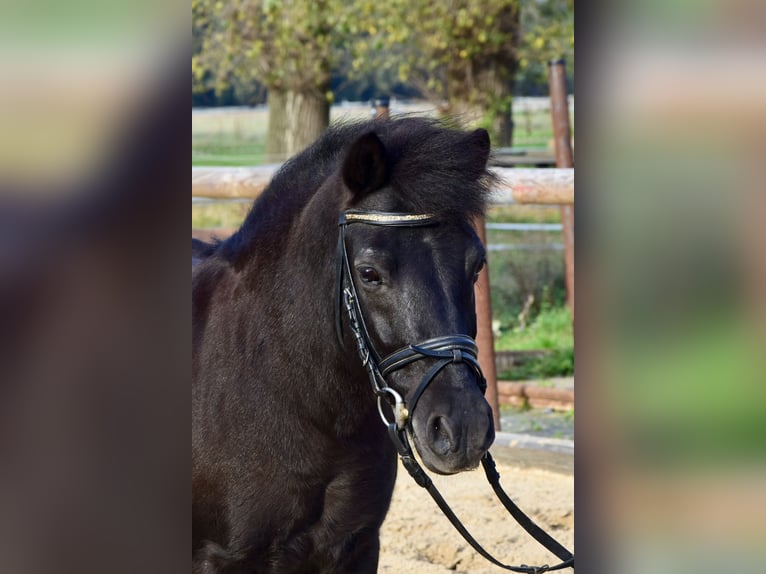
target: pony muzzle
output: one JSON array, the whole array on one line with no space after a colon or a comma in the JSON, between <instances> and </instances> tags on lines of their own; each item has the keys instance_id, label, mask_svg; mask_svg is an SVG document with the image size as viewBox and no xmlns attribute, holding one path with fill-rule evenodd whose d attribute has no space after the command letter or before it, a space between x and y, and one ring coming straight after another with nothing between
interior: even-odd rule
<instances>
[{"instance_id":1,"label":"pony muzzle","mask_svg":"<svg viewBox=\"0 0 766 574\"><path fill-rule=\"evenodd\" d=\"M452 474L477 467L494 440L494 425L491 410L483 397L473 395L470 406L460 410L450 409L442 404L414 414L410 421L414 443L423 462L430 470L440 474Z\"/></svg>"}]
</instances>

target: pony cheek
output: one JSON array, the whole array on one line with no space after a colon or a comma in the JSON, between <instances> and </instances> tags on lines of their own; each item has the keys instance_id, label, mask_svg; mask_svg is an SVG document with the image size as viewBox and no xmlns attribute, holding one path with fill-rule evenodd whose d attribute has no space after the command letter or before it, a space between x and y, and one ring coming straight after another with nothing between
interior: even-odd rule
<instances>
[{"instance_id":1,"label":"pony cheek","mask_svg":"<svg viewBox=\"0 0 766 574\"><path fill-rule=\"evenodd\" d=\"M386 287L375 288L374 293L370 293L366 296L360 295L362 309L364 310L364 320L375 349L384 356L403 345L397 343L397 338L401 338L403 324L394 319L399 314L395 306L388 301L384 291Z\"/></svg>"}]
</instances>

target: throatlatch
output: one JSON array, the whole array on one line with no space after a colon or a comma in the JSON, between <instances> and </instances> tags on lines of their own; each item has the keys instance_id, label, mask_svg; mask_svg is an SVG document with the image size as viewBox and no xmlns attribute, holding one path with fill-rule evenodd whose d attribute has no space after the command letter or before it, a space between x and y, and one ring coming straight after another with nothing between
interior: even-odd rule
<instances>
[{"instance_id":1,"label":"throatlatch","mask_svg":"<svg viewBox=\"0 0 766 574\"><path fill-rule=\"evenodd\" d=\"M377 353L368 332L353 279L345 239L346 226L354 223L398 227L415 227L433 225L437 223L433 215L354 210L348 210L340 215L336 277L336 330L340 344L344 346L342 315L345 309L361 361L366 370L378 403L378 410L404 466L417 484L426 489L448 519L468 543L483 557L500 568L528 574L537 574L570 567L574 569L574 555L544 531L519 509L502 489L499 482L500 477L490 453L486 452L481 461L488 480L499 500L519 524L543 546L563 561L553 566L506 565L494 558L470 534L451 509L416 459L407 433L412 433L412 415L422 394L442 369L452 364L464 363L470 366L476 376L477 383L483 394L486 389L486 382L478 362L478 349L473 337L461 334L437 337L404 347L383 358ZM436 361L423 377L408 403L385 380L393 372L422 359L431 359ZM388 401L394 413L394 421L387 420L382 407L382 399Z\"/></svg>"}]
</instances>

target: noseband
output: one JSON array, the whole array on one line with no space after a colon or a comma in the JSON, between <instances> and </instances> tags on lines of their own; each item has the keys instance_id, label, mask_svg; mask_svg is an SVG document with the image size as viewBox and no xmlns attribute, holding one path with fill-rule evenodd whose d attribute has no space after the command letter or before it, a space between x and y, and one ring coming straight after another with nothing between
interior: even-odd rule
<instances>
[{"instance_id":1,"label":"noseband","mask_svg":"<svg viewBox=\"0 0 766 574\"><path fill-rule=\"evenodd\" d=\"M384 415L381 403L382 398L387 399L393 407L396 427L400 432L407 428L413 433L411 423L414 410L422 394L438 374L448 365L466 363L473 371L483 394L486 388L486 382L477 359L478 348L473 338L463 334L442 336L428 339L416 344L407 345L382 358L376 350L368 331L353 278L345 240L345 231L348 225L359 223L378 226L399 227L422 227L436 224L435 216L427 214L411 214L354 210L348 210L340 215L336 278L338 301L336 307L336 329L340 342L343 346L342 308L345 308L362 363L367 371L373 391L377 398L380 415L386 425L391 424ZM424 375L409 401L405 402L399 393L388 385L387 378L390 374L415 362L425 358L436 359L436 363Z\"/></svg>"},{"instance_id":2,"label":"noseband","mask_svg":"<svg viewBox=\"0 0 766 574\"><path fill-rule=\"evenodd\" d=\"M438 374L448 365L465 363L473 370L479 387L484 394L487 385L477 359L478 348L473 338L463 334L440 336L401 348L382 358L376 350L369 335L354 282L345 240L345 232L348 225L357 223L393 227L418 227L436 225L436 218L430 214L413 214L355 210L349 210L341 214L339 221L339 234L336 258L336 330L341 347L343 347L343 309L345 308L360 358L369 378L378 403L379 413L398 452L403 465L419 486L426 489L452 524L469 544L484 558L503 569L526 574L537 574L569 567L574 568L574 556L533 522L514 504L501 487L493 459L487 451L481 461L490 484L501 502L518 523L539 542L563 561L553 566L514 566L503 564L486 551L468 532L443 498L416 459L406 433L414 433L411 417L422 394ZM422 359L436 360L423 377L407 403L397 391L388 385L386 378L392 373ZM386 399L393 408L394 422L388 421L382 407L382 399Z\"/></svg>"}]
</instances>

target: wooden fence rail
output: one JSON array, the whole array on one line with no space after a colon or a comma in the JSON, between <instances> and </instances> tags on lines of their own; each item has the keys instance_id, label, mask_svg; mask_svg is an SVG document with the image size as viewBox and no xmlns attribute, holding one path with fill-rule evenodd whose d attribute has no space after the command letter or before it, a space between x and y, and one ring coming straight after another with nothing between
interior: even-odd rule
<instances>
[{"instance_id":1,"label":"wooden fence rail","mask_svg":"<svg viewBox=\"0 0 766 574\"><path fill-rule=\"evenodd\" d=\"M489 170L498 176L498 184L493 194L493 203L502 205L513 203L561 205L572 205L574 201L574 169L560 169L544 168L534 169L497 167ZM219 199L246 198L257 199L281 165L274 164L255 167L192 167L192 196Z\"/></svg>"}]
</instances>

